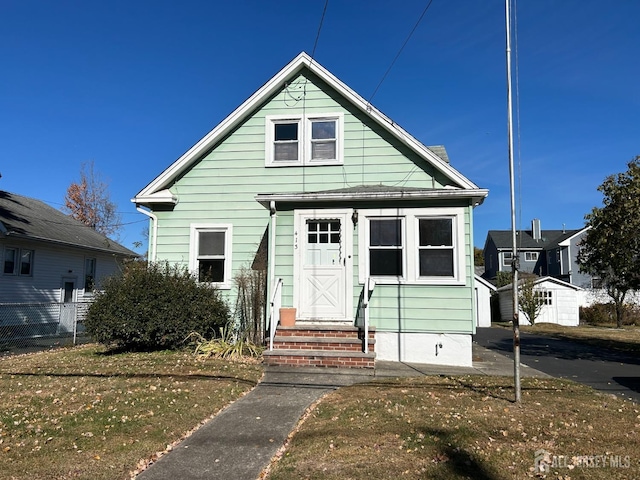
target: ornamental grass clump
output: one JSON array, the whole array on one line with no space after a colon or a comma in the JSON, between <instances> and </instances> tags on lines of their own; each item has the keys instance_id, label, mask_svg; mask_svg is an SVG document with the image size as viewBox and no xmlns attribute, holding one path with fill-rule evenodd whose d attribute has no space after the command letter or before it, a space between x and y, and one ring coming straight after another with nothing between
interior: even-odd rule
<instances>
[{"instance_id":1,"label":"ornamental grass clump","mask_svg":"<svg viewBox=\"0 0 640 480\"><path fill-rule=\"evenodd\" d=\"M97 342L118 348L130 350L155 350L183 348L184 340L191 332L196 332L206 339L213 339L221 327L225 327L230 321L229 308L217 289L197 281L185 268L164 263L148 264L141 262L131 262L121 276L111 277L105 281L101 292L97 294L95 302L90 306L85 323L86 330Z\"/></svg>"},{"instance_id":2,"label":"ornamental grass clump","mask_svg":"<svg viewBox=\"0 0 640 480\"><path fill-rule=\"evenodd\" d=\"M195 345L194 353L208 359L209 357L234 360L259 357L262 353L264 348L242 338L242 336L234 335L230 327L220 328L220 334L218 338L208 340L196 332L192 332L188 337Z\"/></svg>"}]
</instances>

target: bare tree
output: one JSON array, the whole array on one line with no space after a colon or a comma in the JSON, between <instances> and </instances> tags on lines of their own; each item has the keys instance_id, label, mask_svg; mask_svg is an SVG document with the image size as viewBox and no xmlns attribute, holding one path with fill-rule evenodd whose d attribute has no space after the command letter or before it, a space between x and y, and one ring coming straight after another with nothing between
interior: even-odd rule
<instances>
[{"instance_id":1,"label":"bare tree","mask_svg":"<svg viewBox=\"0 0 640 480\"><path fill-rule=\"evenodd\" d=\"M121 219L115 203L111 201L107 183L95 171L93 161L81 165L79 182L71 182L66 192L64 209L69 212L71 216L106 236L117 239L121 228Z\"/></svg>"}]
</instances>

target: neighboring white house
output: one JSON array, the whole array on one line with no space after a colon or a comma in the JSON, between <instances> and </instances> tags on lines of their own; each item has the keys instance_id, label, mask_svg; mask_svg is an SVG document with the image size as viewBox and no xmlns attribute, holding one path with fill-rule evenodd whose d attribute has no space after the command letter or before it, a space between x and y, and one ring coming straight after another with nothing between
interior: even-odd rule
<instances>
[{"instance_id":1,"label":"neighboring white house","mask_svg":"<svg viewBox=\"0 0 640 480\"><path fill-rule=\"evenodd\" d=\"M104 278L120 271L120 264L124 259L136 257L135 253L58 210L38 200L0 190L0 253L2 257L2 272L0 276L0 326L6 334L17 335L7 330L21 328L20 335L26 336L68 332L75 321L78 305L87 305L93 298L95 290Z\"/></svg>"},{"instance_id":2,"label":"neighboring white house","mask_svg":"<svg viewBox=\"0 0 640 480\"><path fill-rule=\"evenodd\" d=\"M535 290L539 292L544 304L535 323L550 323L567 326L577 326L579 322L579 305L582 289L576 286L551 277L543 277L535 280ZM510 321L513 315L512 285L510 284L498 289L501 320ZM521 310L519 318L521 325L531 325Z\"/></svg>"},{"instance_id":3,"label":"neighboring white house","mask_svg":"<svg viewBox=\"0 0 640 480\"><path fill-rule=\"evenodd\" d=\"M476 308L476 327L491 327L491 297L494 292L496 292L496 287L492 284L477 274L475 276L475 287L474 285Z\"/></svg>"}]
</instances>

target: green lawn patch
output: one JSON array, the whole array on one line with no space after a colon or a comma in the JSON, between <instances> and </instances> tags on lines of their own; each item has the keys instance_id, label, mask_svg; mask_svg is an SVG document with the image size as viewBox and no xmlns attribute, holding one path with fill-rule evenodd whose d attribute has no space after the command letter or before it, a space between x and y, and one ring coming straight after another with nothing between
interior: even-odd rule
<instances>
[{"instance_id":1,"label":"green lawn patch","mask_svg":"<svg viewBox=\"0 0 640 480\"><path fill-rule=\"evenodd\" d=\"M0 470L3 479L127 479L130 473L158 455L214 414L255 386L262 374L262 367L255 363L242 363L211 359L204 361L187 352L109 353L102 347L90 346L38 353L0 359Z\"/></svg>"}]
</instances>

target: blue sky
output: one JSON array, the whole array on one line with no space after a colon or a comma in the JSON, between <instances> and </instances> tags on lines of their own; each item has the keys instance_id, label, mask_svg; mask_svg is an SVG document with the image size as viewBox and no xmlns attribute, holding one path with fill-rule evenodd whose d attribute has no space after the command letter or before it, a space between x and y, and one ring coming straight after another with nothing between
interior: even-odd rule
<instances>
[{"instance_id":1,"label":"blue sky","mask_svg":"<svg viewBox=\"0 0 640 480\"><path fill-rule=\"evenodd\" d=\"M0 0L0 189L41 199L60 209L68 185L79 178L80 164L91 161L110 187L111 196L126 223L119 240L129 248L142 238L146 220L129 200L302 50L311 54L325 0L260 1L34 0ZM607 175L626 170L626 163L640 153L640 34L640 2L633 0L606 2L586 0L521 0L517 6L517 42L520 142L516 146L518 170L518 226L528 229L532 218L540 218L544 229L579 228L584 224L584 215L603 200L597 189ZM491 194L475 211L475 245L482 248L488 229L510 229L506 112L504 8L503 0L434 0L422 22L371 102L426 145L445 144L454 167ZM316 60L365 98L370 97L428 1L330 0L315 53Z\"/></svg>"}]
</instances>

